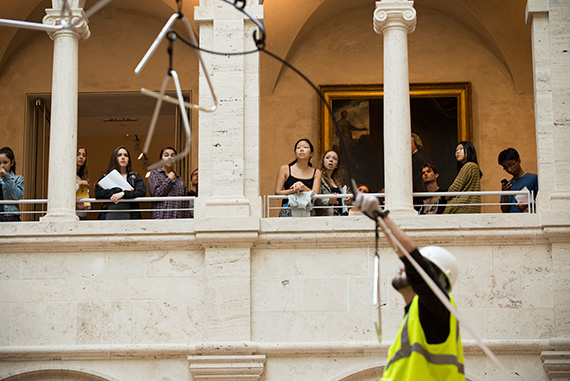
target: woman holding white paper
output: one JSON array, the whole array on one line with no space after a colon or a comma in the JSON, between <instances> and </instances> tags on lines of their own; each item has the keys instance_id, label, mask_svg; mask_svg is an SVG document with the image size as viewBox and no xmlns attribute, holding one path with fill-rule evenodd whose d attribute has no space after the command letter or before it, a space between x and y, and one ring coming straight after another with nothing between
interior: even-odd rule
<instances>
[{"instance_id":1,"label":"woman holding white paper","mask_svg":"<svg viewBox=\"0 0 570 381\"><path fill-rule=\"evenodd\" d=\"M130 154L126 147L120 146L115 149L112 153L107 171L107 175L102 176L100 181L110 173L116 170L126 182L130 185L130 189L126 189L116 186L107 189L98 183L95 189L95 197L98 199L109 199L115 203L107 204L102 207L110 211L121 210L126 210L123 212L101 212L98 219L111 220L134 219L142 219L140 211L129 212L128 210L135 209L139 209L139 204L131 202L118 202L122 199L129 199L146 196L146 186L142 177L138 174L131 171L131 165Z\"/></svg>"}]
</instances>

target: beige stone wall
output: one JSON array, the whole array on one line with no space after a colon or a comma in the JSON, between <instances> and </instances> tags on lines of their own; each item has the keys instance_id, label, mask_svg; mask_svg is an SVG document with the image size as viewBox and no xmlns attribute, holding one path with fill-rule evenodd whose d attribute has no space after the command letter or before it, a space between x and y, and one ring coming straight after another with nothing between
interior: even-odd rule
<instances>
[{"instance_id":1,"label":"beige stone wall","mask_svg":"<svg viewBox=\"0 0 570 381\"><path fill-rule=\"evenodd\" d=\"M51 225L32 223L9 224L4 231L0 264L0 316L5 323L0 333L1 377L21 370L25 358L25 369L44 368L81 369L113 379L135 380L140 372L160 372L165 379L190 379L183 369L186 355L227 355L254 354L267 356L262 380L308 379L331 380L383 366L388 345L394 340L403 314L403 299L390 287L390 280L402 265L383 238L380 244L382 286L381 290L383 341L379 345L374 328L375 312L372 306L373 226L365 217L311 219L311 223L300 230L294 219L264 219L250 254L250 275L240 283L231 282L235 262L244 260L239 250L218 248L215 258L204 249L216 244L194 232L194 220L182 224L176 221L87 222ZM443 219L433 216L428 228L415 217L397 219L419 245L438 243L448 248L459 258L460 276L452 294L460 310L474 330L498 354L505 365L526 379L546 380L539 358L540 350L556 347L551 341L569 337L564 281L555 278L566 277L568 245L552 244L536 218L513 219L508 216L473 216ZM491 366L478 349L469 333L462 329L468 373L476 379L495 380ZM235 316L233 306L242 302L238 299L212 314L209 297L225 298L227 293L241 293L252 301L249 316ZM245 318L251 322L251 336L249 340L238 331L234 337L226 327ZM240 232L225 233L233 243L248 238ZM41 361L62 357L62 364ZM223 336L215 332L226 325ZM224 339L208 340L213 335ZM240 274L248 274L242 265ZM358 380L374 379L369 375Z\"/></svg>"}]
</instances>

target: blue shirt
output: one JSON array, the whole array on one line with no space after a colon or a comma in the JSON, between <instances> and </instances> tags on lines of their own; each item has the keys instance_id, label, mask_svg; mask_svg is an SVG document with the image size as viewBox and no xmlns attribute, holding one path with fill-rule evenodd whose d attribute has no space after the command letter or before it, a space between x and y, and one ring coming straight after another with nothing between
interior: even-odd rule
<instances>
[{"instance_id":1,"label":"blue shirt","mask_svg":"<svg viewBox=\"0 0 570 381\"><path fill-rule=\"evenodd\" d=\"M521 177L517 179L512 179L512 186L510 190L515 191L523 189L525 187L532 193L534 197L531 201L535 201L538 191L538 175L530 173L527 173ZM508 202L513 204L509 205L508 213L522 213L516 206L517 201L514 195L508 195Z\"/></svg>"}]
</instances>

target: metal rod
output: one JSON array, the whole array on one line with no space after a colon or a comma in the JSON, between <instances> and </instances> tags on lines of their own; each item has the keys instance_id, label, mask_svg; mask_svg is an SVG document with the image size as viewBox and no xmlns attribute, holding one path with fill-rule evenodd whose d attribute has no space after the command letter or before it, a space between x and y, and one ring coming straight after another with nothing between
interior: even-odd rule
<instances>
[{"instance_id":1,"label":"metal rod","mask_svg":"<svg viewBox=\"0 0 570 381\"><path fill-rule=\"evenodd\" d=\"M24 21L20 21L5 19L0 19L0 26L4 26L20 28L35 30L46 31L46 32L59 30L64 29L62 25L49 25L38 23Z\"/></svg>"}]
</instances>

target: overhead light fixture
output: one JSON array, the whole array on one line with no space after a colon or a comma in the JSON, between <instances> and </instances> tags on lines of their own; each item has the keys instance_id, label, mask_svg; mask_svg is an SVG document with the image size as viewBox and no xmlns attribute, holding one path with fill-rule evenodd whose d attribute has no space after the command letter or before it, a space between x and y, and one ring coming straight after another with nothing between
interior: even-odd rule
<instances>
[{"instance_id":1,"label":"overhead light fixture","mask_svg":"<svg viewBox=\"0 0 570 381\"><path fill-rule=\"evenodd\" d=\"M136 117L116 117L112 118L104 118L103 121L106 122L129 122L138 121L138 118Z\"/></svg>"}]
</instances>

